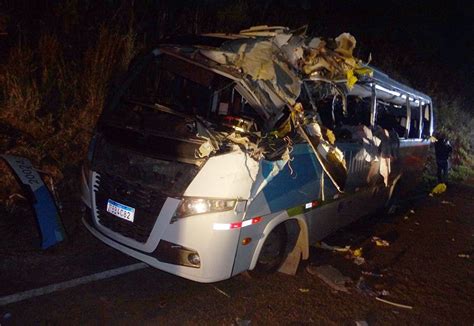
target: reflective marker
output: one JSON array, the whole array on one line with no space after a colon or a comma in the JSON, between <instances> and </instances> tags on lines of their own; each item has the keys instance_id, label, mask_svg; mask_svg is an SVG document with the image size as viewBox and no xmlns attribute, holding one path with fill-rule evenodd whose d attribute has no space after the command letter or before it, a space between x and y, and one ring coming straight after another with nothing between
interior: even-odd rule
<instances>
[{"instance_id":1,"label":"reflective marker","mask_svg":"<svg viewBox=\"0 0 474 326\"><path fill-rule=\"evenodd\" d=\"M213 224L213 229L216 230L229 230L230 228L230 224L216 223Z\"/></svg>"},{"instance_id":2,"label":"reflective marker","mask_svg":"<svg viewBox=\"0 0 474 326\"><path fill-rule=\"evenodd\" d=\"M247 220L242 222L242 227L244 227L248 226L252 224L252 220Z\"/></svg>"},{"instance_id":3,"label":"reflective marker","mask_svg":"<svg viewBox=\"0 0 474 326\"><path fill-rule=\"evenodd\" d=\"M241 228L242 226L242 222L235 222L230 224L230 229L232 229Z\"/></svg>"},{"instance_id":4,"label":"reflective marker","mask_svg":"<svg viewBox=\"0 0 474 326\"><path fill-rule=\"evenodd\" d=\"M305 209L308 209L313 208L319 205L319 202L317 201L313 201L305 204Z\"/></svg>"},{"instance_id":5,"label":"reflective marker","mask_svg":"<svg viewBox=\"0 0 474 326\"><path fill-rule=\"evenodd\" d=\"M213 229L216 230L225 230L236 229L249 226L261 222L262 218L260 217L256 217L242 222L224 223L214 223L213 225Z\"/></svg>"}]
</instances>

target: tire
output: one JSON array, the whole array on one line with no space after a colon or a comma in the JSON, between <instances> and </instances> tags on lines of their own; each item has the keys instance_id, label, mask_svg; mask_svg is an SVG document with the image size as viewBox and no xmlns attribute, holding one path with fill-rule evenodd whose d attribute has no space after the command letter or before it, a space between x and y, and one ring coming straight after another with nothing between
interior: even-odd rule
<instances>
[{"instance_id":1,"label":"tire","mask_svg":"<svg viewBox=\"0 0 474 326\"><path fill-rule=\"evenodd\" d=\"M263 245L256 264L255 268L249 272L251 276L258 276L256 277L267 275L276 272L286 259L287 253L287 242L288 238L286 229L284 223L282 223L272 230L270 234L267 237Z\"/></svg>"}]
</instances>

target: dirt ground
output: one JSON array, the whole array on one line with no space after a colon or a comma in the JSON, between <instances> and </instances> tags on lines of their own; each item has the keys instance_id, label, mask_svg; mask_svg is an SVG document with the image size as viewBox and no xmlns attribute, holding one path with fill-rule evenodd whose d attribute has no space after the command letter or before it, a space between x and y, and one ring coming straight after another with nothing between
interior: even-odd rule
<instances>
[{"instance_id":1,"label":"dirt ground","mask_svg":"<svg viewBox=\"0 0 474 326\"><path fill-rule=\"evenodd\" d=\"M212 284L200 284L149 268L0 307L0 325L52 324L218 324L230 325L293 324L355 325L355 321L365 321L370 325L428 324L474 325L474 187L464 185L450 185L447 192L437 197L422 196L404 203L395 214L366 217L326 239L327 244L361 248L365 263L358 265L344 253L313 248L309 262L301 264L296 276L276 274L260 279L240 275L229 280ZM89 234L79 222L79 206L77 200L66 203L63 219L69 236L68 241L50 250L44 251L39 250L33 216L26 210L6 211L0 215L0 297L130 264L136 261L106 246ZM316 276L306 271L320 265L331 265L350 278L349 293L334 290ZM376 295L390 301L409 306L413 309L400 308L375 300ZM371 240L374 235L389 242L389 246L378 246Z\"/></svg>"}]
</instances>

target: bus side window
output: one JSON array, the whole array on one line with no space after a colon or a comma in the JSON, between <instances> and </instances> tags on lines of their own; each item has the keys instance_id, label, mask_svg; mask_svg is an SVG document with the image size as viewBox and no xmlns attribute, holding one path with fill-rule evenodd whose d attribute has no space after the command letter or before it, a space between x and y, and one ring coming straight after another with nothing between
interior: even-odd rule
<instances>
[{"instance_id":1,"label":"bus side window","mask_svg":"<svg viewBox=\"0 0 474 326\"><path fill-rule=\"evenodd\" d=\"M371 109L370 98L363 98L356 96L347 96L347 109L348 113L346 118L344 120L344 124L349 125L356 126L362 124L370 128L370 121Z\"/></svg>"},{"instance_id":2,"label":"bus side window","mask_svg":"<svg viewBox=\"0 0 474 326\"><path fill-rule=\"evenodd\" d=\"M404 137L405 133L406 117L406 112L405 108L400 106L389 103L378 101L377 105L376 124L383 128L389 131L395 131L400 138Z\"/></svg>"},{"instance_id":3,"label":"bus side window","mask_svg":"<svg viewBox=\"0 0 474 326\"><path fill-rule=\"evenodd\" d=\"M405 136L405 132L407 124L407 118L406 116L402 116L397 119L399 122L401 133L399 133L400 138L404 138Z\"/></svg>"},{"instance_id":4,"label":"bus side window","mask_svg":"<svg viewBox=\"0 0 474 326\"><path fill-rule=\"evenodd\" d=\"M430 137L431 127L431 119L432 121L431 112L431 108L429 104L425 104L422 108L423 112L422 116L423 120L422 129L423 127L422 133L422 137Z\"/></svg>"},{"instance_id":5,"label":"bus side window","mask_svg":"<svg viewBox=\"0 0 474 326\"><path fill-rule=\"evenodd\" d=\"M415 138L413 139L419 138L420 124L420 106L414 106L412 103L411 110L411 116L410 131L408 137L409 138Z\"/></svg>"}]
</instances>

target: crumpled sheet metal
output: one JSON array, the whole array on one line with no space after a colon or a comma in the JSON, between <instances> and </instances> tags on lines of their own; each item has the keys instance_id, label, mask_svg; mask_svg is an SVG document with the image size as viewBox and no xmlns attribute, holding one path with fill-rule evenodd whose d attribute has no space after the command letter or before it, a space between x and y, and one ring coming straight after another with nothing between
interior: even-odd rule
<instances>
[{"instance_id":1,"label":"crumpled sheet metal","mask_svg":"<svg viewBox=\"0 0 474 326\"><path fill-rule=\"evenodd\" d=\"M232 65L242 70L243 73L249 75L256 80L271 80L276 82L277 74L274 66L279 64L277 56L280 51L280 45L282 44L281 35L277 37L271 38L248 38L230 41L223 44L220 50L201 50L201 53L210 59L215 60L222 64ZM293 79L298 80L296 74Z\"/></svg>"},{"instance_id":2,"label":"crumpled sheet metal","mask_svg":"<svg viewBox=\"0 0 474 326\"><path fill-rule=\"evenodd\" d=\"M64 241L66 237L65 233L54 198L44 183L37 171L29 160L23 157L8 155L0 155L9 165L18 178L25 190L31 192L31 202L32 206L35 211L38 225L41 237L41 245L42 249L46 249L60 242Z\"/></svg>"},{"instance_id":3,"label":"crumpled sheet metal","mask_svg":"<svg viewBox=\"0 0 474 326\"><path fill-rule=\"evenodd\" d=\"M299 131L303 138L305 138L312 148L323 169L333 183L336 187L338 191L343 192L347 177L347 168L345 159L343 153L335 146L328 141L324 139L321 131L321 127L315 122L313 123L299 126Z\"/></svg>"},{"instance_id":4,"label":"crumpled sheet metal","mask_svg":"<svg viewBox=\"0 0 474 326\"><path fill-rule=\"evenodd\" d=\"M286 45L292 34L279 34L271 38L246 38L227 42L222 45L221 49L216 50L203 49L199 51L207 58L224 65L231 65L239 69L246 75L257 81L270 81L273 86L273 91L285 100L286 103L293 105L301 90L301 80L296 72L289 67L285 56L282 56L281 46ZM276 107L281 107L277 103Z\"/></svg>"},{"instance_id":5,"label":"crumpled sheet metal","mask_svg":"<svg viewBox=\"0 0 474 326\"><path fill-rule=\"evenodd\" d=\"M238 69L243 74L243 78L253 91L259 107L266 117L265 125L268 129L281 128L275 124L281 117L282 112L287 108L294 109L296 101L300 94L303 79L316 77L331 80L346 80L346 84L349 89L357 82L358 76L370 75L373 71L352 55L357 43L355 37L348 33L342 33L332 43L320 38L309 38L302 33L293 33L287 28L276 28L265 26L256 26L241 32L242 38L227 41L218 49L200 49L200 53L209 59L221 65L228 66ZM302 137L306 139L313 149L324 170L338 190L342 192L346 182L348 174L344 155L333 143L324 139L318 124L313 124L308 126L300 120L297 124ZM380 139L365 132L360 137L364 143L363 153L359 153L369 162L379 162L377 170L382 176L387 186L391 168L390 163L390 156L379 157L378 151L380 144ZM212 148L207 142L202 149L202 155L207 156ZM319 133L314 130L319 128Z\"/></svg>"},{"instance_id":6,"label":"crumpled sheet metal","mask_svg":"<svg viewBox=\"0 0 474 326\"><path fill-rule=\"evenodd\" d=\"M218 49L201 49L200 53L209 59L222 65L232 66L238 69L245 75L256 81L268 81L272 83L274 93L290 106L294 105L301 91L301 79L311 76L317 76L335 80L347 80L347 85L350 89L358 80L357 76L364 75L369 75L373 72L352 55L356 44L355 38L350 33L343 33L335 39L336 47L330 50L327 42L319 38L310 38L297 34L293 34L287 29L275 29L263 34L263 30L257 29L243 31L242 35L251 36L226 42ZM277 109L282 107L278 100L274 105Z\"/></svg>"},{"instance_id":7,"label":"crumpled sheet metal","mask_svg":"<svg viewBox=\"0 0 474 326\"><path fill-rule=\"evenodd\" d=\"M262 149L258 147L256 143L251 141L248 136L243 136L236 132L218 132L213 130L212 126L207 126L198 119L196 121L197 137L206 140L196 151L195 156L198 158L204 158L216 153L224 143L229 142L247 152L256 159L261 157Z\"/></svg>"},{"instance_id":8,"label":"crumpled sheet metal","mask_svg":"<svg viewBox=\"0 0 474 326\"><path fill-rule=\"evenodd\" d=\"M354 159L357 160L364 161L370 164L370 168L366 177L366 180L369 184L373 178L378 175L382 176L385 186L388 186L390 173L391 173L391 162L393 157L396 156L394 152L397 145L393 143L388 131L380 127L377 127L373 130L364 125L360 125L358 126L344 126L352 133L352 138L362 143L362 149L355 155Z\"/></svg>"}]
</instances>

